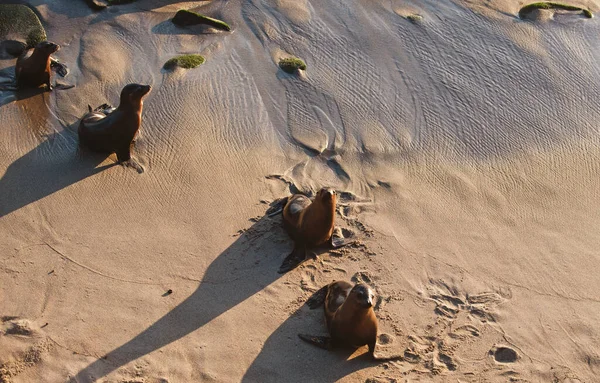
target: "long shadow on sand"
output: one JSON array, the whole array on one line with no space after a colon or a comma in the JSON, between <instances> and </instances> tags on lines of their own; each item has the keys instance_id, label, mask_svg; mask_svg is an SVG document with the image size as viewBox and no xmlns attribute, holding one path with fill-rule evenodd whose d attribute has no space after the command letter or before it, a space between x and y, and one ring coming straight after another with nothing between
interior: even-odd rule
<instances>
[{"instance_id":1,"label":"long shadow on sand","mask_svg":"<svg viewBox=\"0 0 600 383\"><path fill-rule=\"evenodd\" d=\"M183 338L254 295L276 281L281 275L277 271L282 261L292 248L292 242L282 228L281 216L272 217L264 216L248 229L210 264L199 286L188 298L129 341L87 366L70 379L68 383L90 383L102 378L130 362ZM269 381L287 382L296 381L334 381L356 370L372 365L369 361L359 359L346 362L348 352L329 353L306 344L299 345L300 340L296 336L296 331L309 332L311 321L305 322L294 316L284 322L269 338L260 354L244 377L245 382L264 382L267 376ZM323 314L318 310L313 310L313 315Z\"/></svg>"},{"instance_id":2,"label":"long shadow on sand","mask_svg":"<svg viewBox=\"0 0 600 383\"><path fill-rule=\"evenodd\" d=\"M356 371L375 365L364 347L365 353L350 360L347 359L357 350L340 349L342 350L329 351L321 349L306 343L299 339L297 334L301 333L317 335L327 335L326 327L322 308L311 310L305 305L292 314L267 340L260 353L246 372L242 380L243 383L296 382L334 382Z\"/></svg>"},{"instance_id":3,"label":"long shadow on sand","mask_svg":"<svg viewBox=\"0 0 600 383\"><path fill-rule=\"evenodd\" d=\"M79 372L70 382L85 383L93 382L126 364L186 336L252 296L277 280L282 275L277 273L278 267L291 248L291 244L281 226L280 216L270 218L266 216L256 222L210 264L197 290L180 304L128 342L111 351L102 358L95 361Z\"/></svg>"},{"instance_id":4,"label":"long shadow on sand","mask_svg":"<svg viewBox=\"0 0 600 383\"><path fill-rule=\"evenodd\" d=\"M77 156L77 150L78 142L75 134L68 130L48 135L45 140L35 148L12 163L0 180L0 217L2 217L84 179L98 173L114 164L97 167L105 159L107 155L100 155L92 154L84 156Z\"/></svg>"}]
</instances>

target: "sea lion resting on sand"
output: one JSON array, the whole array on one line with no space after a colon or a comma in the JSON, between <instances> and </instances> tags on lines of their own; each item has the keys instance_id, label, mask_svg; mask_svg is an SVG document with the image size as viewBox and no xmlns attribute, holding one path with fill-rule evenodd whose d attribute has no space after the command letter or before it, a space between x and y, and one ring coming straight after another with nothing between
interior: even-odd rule
<instances>
[{"instance_id":1,"label":"sea lion resting on sand","mask_svg":"<svg viewBox=\"0 0 600 383\"><path fill-rule=\"evenodd\" d=\"M379 357L374 354L377 340L378 322L372 306L376 295L366 284L359 284L353 285L345 281L336 281L322 288L310 297L307 304L312 310L324 304L324 309L328 330L331 337L297 334L302 340L325 349L329 349L345 347L356 348L366 345L369 347L369 353L373 359L382 361L402 359L402 356Z\"/></svg>"},{"instance_id":2,"label":"sea lion resting on sand","mask_svg":"<svg viewBox=\"0 0 600 383\"><path fill-rule=\"evenodd\" d=\"M82 119L79 125L78 131L80 143L93 151L109 153L116 153L118 162L134 168L141 174L144 169L131 158L131 145L140 129L143 105L143 99L151 90L151 85L129 84L124 87L120 96L120 104L116 109L105 103L94 110L89 106L89 111Z\"/></svg>"},{"instance_id":3,"label":"sea lion resting on sand","mask_svg":"<svg viewBox=\"0 0 600 383\"><path fill-rule=\"evenodd\" d=\"M295 242L294 250L286 258L279 269L279 273L284 273L294 268L307 259L307 249L320 246L326 244L333 248L338 248L349 244L351 241L343 239L334 239L333 236L336 201L336 194L334 190L329 188L322 188L317 194L313 202L303 194L296 194L286 199L283 211L284 226Z\"/></svg>"}]
</instances>

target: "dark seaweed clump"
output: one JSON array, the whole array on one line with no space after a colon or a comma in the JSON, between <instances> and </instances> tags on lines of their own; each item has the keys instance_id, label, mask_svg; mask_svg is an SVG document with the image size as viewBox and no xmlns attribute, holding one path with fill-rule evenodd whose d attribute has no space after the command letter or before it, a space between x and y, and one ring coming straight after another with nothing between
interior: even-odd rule
<instances>
[{"instance_id":1,"label":"dark seaweed clump","mask_svg":"<svg viewBox=\"0 0 600 383\"><path fill-rule=\"evenodd\" d=\"M229 25L223 21L212 18L187 10L179 10L173 18L172 21L175 24L179 26L186 26L202 24L211 26L215 28L227 31L230 31L231 29Z\"/></svg>"},{"instance_id":2,"label":"dark seaweed clump","mask_svg":"<svg viewBox=\"0 0 600 383\"><path fill-rule=\"evenodd\" d=\"M561 3L549 2L537 2L535 3L529 4L523 7L519 11L519 17L522 18L526 17L529 13L537 9L558 9L570 11L581 11L584 16L588 18L592 18L594 16L590 10L575 6Z\"/></svg>"}]
</instances>

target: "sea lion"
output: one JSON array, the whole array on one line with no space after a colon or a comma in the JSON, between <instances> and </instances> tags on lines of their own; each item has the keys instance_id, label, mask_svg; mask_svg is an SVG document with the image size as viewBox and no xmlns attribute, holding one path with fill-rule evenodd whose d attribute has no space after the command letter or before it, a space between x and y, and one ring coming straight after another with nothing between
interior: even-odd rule
<instances>
[{"instance_id":1,"label":"sea lion","mask_svg":"<svg viewBox=\"0 0 600 383\"><path fill-rule=\"evenodd\" d=\"M329 188L322 188L316 195L313 202L307 196L300 194L295 194L284 201L283 214L284 227L293 239L295 243L292 253L287 256L280 267L278 273L284 273L294 268L307 259L307 249L316 247L327 244L332 248L339 248L352 242L344 239L334 239L333 235L336 203L336 194L334 190Z\"/></svg>"},{"instance_id":2,"label":"sea lion","mask_svg":"<svg viewBox=\"0 0 600 383\"><path fill-rule=\"evenodd\" d=\"M15 70L17 88L21 88L30 87L35 88L45 84L50 92L52 90L51 79L51 70L52 60L50 55L60 49L59 45L48 41L44 41L39 43L33 48L22 53L17 59Z\"/></svg>"},{"instance_id":3,"label":"sea lion","mask_svg":"<svg viewBox=\"0 0 600 383\"><path fill-rule=\"evenodd\" d=\"M131 145L140 129L141 123L144 96L151 91L151 85L129 84L122 89L119 106L115 109L106 103L93 110L89 105L89 112L82 118L78 128L79 142L93 151L109 153L116 153L118 162L135 168L139 173L143 172L141 166L131 158Z\"/></svg>"},{"instance_id":4,"label":"sea lion","mask_svg":"<svg viewBox=\"0 0 600 383\"><path fill-rule=\"evenodd\" d=\"M375 294L366 284L353 285L345 281L335 281L317 291L306 303L312 310L324 304L324 312L330 337L299 334L300 339L324 349L343 348L356 348L368 345L369 353L373 359L381 361L402 359L402 356L380 357L375 355L375 349L377 341L378 321L373 309Z\"/></svg>"}]
</instances>

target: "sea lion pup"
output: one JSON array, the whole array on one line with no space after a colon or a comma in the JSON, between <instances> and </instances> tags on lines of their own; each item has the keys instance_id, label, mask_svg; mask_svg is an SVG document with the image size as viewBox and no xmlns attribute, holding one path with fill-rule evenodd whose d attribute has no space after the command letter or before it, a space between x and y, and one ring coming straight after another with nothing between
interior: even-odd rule
<instances>
[{"instance_id":1,"label":"sea lion pup","mask_svg":"<svg viewBox=\"0 0 600 383\"><path fill-rule=\"evenodd\" d=\"M329 188L322 188L316 195L314 201L301 194L295 194L288 198L283 209L283 215L284 227L295 242L294 248L291 254L286 257L279 269L278 273L284 273L294 268L307 259L307 249L320 246L326 244L334 248L339 248L352 242L344 239L334 239L333 236L336 200L336 194L334 190Z\"/></svg>"},{"instance_id":2,"label":"sea lion pup","mask_svg":"<svg viewBox=\"0 0 600 383\"><path fill-rule=\"evenodd\" d=\"M59 45L48 41L44 41L37 44L34 49L31 49L24 52L17 58L15 69L17 88L21 89L27 87L38 87L45 84L50 92L52 90L51 79L51 70L52 60L50 55L60 49Z\"/></svg>"},{"instance_id":3,"label":"sea lion pup","mask_svg":"<svg viewBox=\"0 0 600 383\"><path fill-rule=\"evenodd\" d=\"M119 163L135 168L140 173L144 172L142 167L131 158L131 145L141 126L141 122L144 96L151 91L151 85L129 84L122 89L119 106L115 109L106 103L93 110L89 105L89 112L82 118L78 128L80 144L96 152L116 153Z\"/></svg>"},{"instance_id":4,"label":"sea lion pup","mask_svg":"<svg viewBox=\"0 0 600 383\"><path fill-rule=\"evenodd\" d=\"M375 296L374 292L365 284L359 284L353 285L345 281L336 281L318 290L306 303L312 310L324 304L324 312L330 337L299 334L300 339L324 349L343 348L341 347L356 348L368 345L369 353L374 360L382 361L402 359L402 356L380 357L375 355L375 349L377 340L378 322L373 307Z\"/></svg>"}]
</instances>

